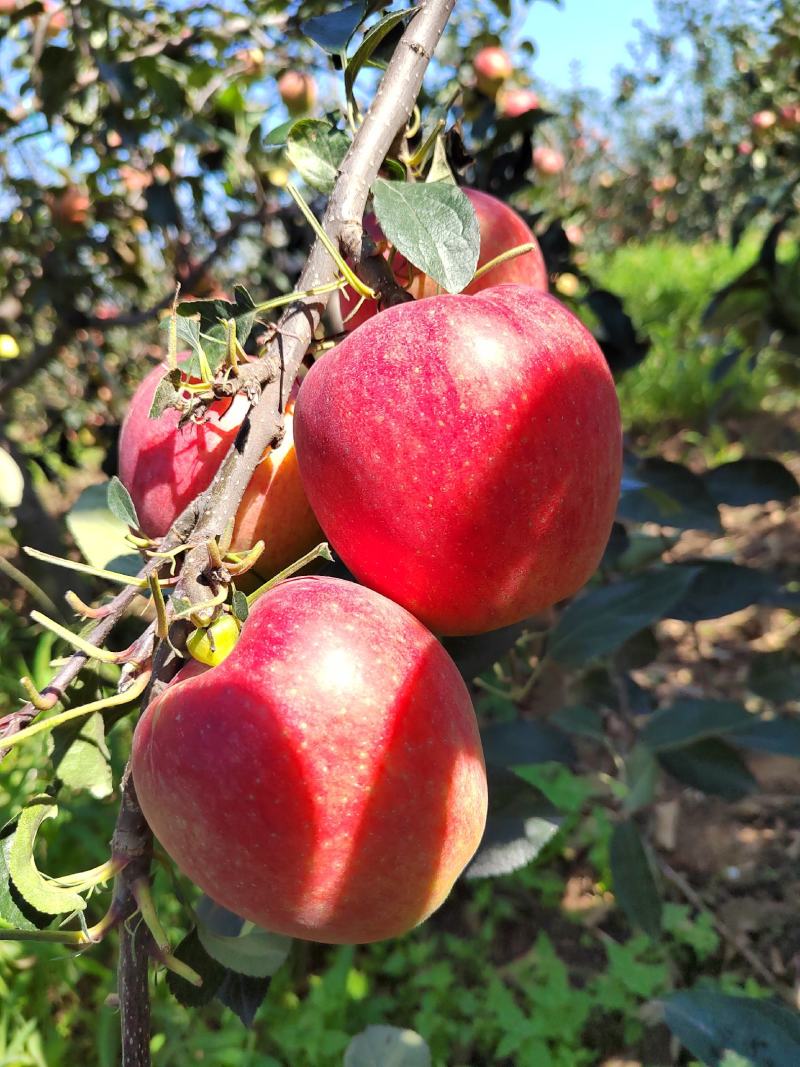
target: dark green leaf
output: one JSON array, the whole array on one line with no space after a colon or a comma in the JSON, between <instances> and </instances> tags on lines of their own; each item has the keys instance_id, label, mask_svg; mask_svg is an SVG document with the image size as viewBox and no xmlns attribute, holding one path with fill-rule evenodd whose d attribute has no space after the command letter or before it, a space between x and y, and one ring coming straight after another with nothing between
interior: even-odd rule
<instances>
[{"instance_id":1,"label":"dark green leaf","mask_svg":"<svg viewBox=\"0 0 800 1067\"><path fill-rule=\"evenodd\" d=\"M345 91L348 98L352 95L353 88L357 75L389 32L396 26L409 18L418 10L414 7L406 10L389 13L376 24L365 34L361 44L349 61L345 73Z\"/></svg>"},{"instance_id":2,"label":"dark green leaf","mask_svg":"<svg viewBox=\"0 0 800 1067\"><path fill-rule=\"evenodd\" d=\"M705 738L717 736L751 726L754 718L740 703L727 701L684 699L675 702L672 706L662 709L650 717L640 736L642 742L655 752L684 747Z\"/></svg>"},{"instance_id":3,"label":"dark green leaf","mask_svg":"<svg viewBox=\"0 0 800 1067\"><path fill-rule=\"evenodd\" d=\"M41 912L52 915L85 910L86 901L70 888L62 886L54 879L45 878L37 869L33 853L36 835L42 823L47 819L56 817L59 808L51 796L40 795L31 799L21 811L17 824L17 828L7 855L8 868L14 885L26 902Z\"/></svg>"},{"instance_id":4,"label":"dark green leaf","mask_svg":"<svg viewBox=\"0 0 800 1067\"><path fill-rule=\"evenodd\" d=\"M236 1014L245 1027L252 1027L257 1011L264 999L269 988L270 978L255 978L228 970L216 992L217 998L228 1008Z\"/></svg>"},{"instance_id":5,"label":"dark green leaf","mask_svg":"<svg viewBox=\"0 0 800 1067\"><path fill-rule=\"evenodd\" d=\"M276 147L286 144L289 132L298 120L292 118L282 123L268 132L263 141L264 147Z\"/></svg>"},{"instance_id":6,"label":"dark green leaf","mask_svg":"<svg viewBox=\"0 0 800 1067\"><path fill-rule=\"evenodd\" d=\"M628 474L644 483L645 487L622 492L617 514L622 518L634 522L654 522L664 526L680 529L695 529L717 532L721 529L717 506L701 478L684 466L655 457L637 460L629 469Z\"/></svg>"},{"instance_id":7,"label":"dark green leaf","mask_svg":"<svg viewBox=\"0 0 800 1067\"><path fill-rule=\"evenodd\" d=\"M180 942L175 950L174 955L198 973L203 980L202 986L197 987L171 971L167 971L167 986L179 1002L187 1007L199 1007L211 1003L226 974L225 968L207 953L200 942L196 927Z\"/></svg>"},{"instance_id":8,"label":"dark green leaf","mask_svg":"<svg viewBox=\"0 0 800 1067\"><path fill-rule=\"evenodd\" d=\"M744 730L738 730L728 736L730 740L747 748L800 759L800 721L796 718L778 718L767 720L758 718Z\"/></svg>"},{"instance_id":9,"label":"dark green leaf","mask_svg":"<svg viewBox=\"0 0 800 1067\"><path fill-rule=\"evenodd\" d=\"M346 47L365 15L366 3L358 2L341 8L328 14L313 17L304 21L301 26L302 32L329 53L340 53L345 51Z\"/></svg>"},{"instance_id":10,"label":"dark green leaf","mask_svg":"<svg viewBox=\"0 0 800 1067\"><path fill-rule=\"evenodd\" d=\"M233 591L232 600L232 608L234 616L241 622L245 622L248 616L249 612L247 597L242 591L237 589Z\"/></svg>"},{"instance_id":11,"label":"dark green leaf","mask_svg":"<svg viewBox=\"0 0 800 1067\"><path fill-rule=\"evenodd\" d=\"M315 119L304 119L294 124L287 138L287 153L291 161L307 184L324 193L330 193L334 187L341 163L350 145L350 140L345 133L334 128L330 123Z\"/></svg>"},{"instance_id":12,"label":"dark green leaf","mask_svg":"<svg viewBox=\"0 0 800 1067\"><path fill-rule=\"evenodd\" d=\"M581 705L576 705L560 709L550 717L550 721L561 729L571 733L601 741L605 739L605 735L602 717L596 709Z\"/></svg>"},{"instance_id":13,"label":"dark green leaf","mask_svg":"<svg viewBox=\"0 0 800 1067\"><path fill-rule=\"evenodd\" d=\"M551 657L567 666L579 666L614 651L635 633L666 615L687 589L694 578L697 570L672 565L662 569L651 571L605 587L593 589L568 605L562 614L551 638L549 650Z\"/></svg>"},{"instance_id":14,"label":"dark green leaf","mask_svg":"<svg viewBox=\"0 0 800 1067\"><path fill-rule=\"evenodd\" d=\"M97 484L85 489L66 516L66 524L84 558L94 567L103 568L110 567L125 574L136 575L142 564L141 556L133 551L129 542L125 540L128 530L127 523L114 516L107 506L107 488L105 484Z\"/></svg>"},{"instance_id":15,"label":"dark green leaf","mask_svg":"<svg viewBox=\"0 0 800 1067\"><path fill-rule=\"evenodd\" d=\"M116 475L110 479L107 488L107 500L108 508L115 517L129 526L138 529L139 522L135 507L128 491Z\"/></svg>"},{"instance_id":16,"label":"dark green leaf","mask_svg":"<svg viewBox=\"0 0 800 1067\"><path fill-rule=\"evenodd\" d=\"M651 863L637 828L633 822L627 821L615 825L610 844L610 862L613 879L613 887L616 898L633 925L640 927L652 938L657 938L661 931L662 901L655 880Z\"/></svg>"},{"instance_id":17,"label":"dark green leaf","mask_svg":"<svg viewBox=\"0 0 800 1067\"><path fill-rule=\"evenodd\" d=\"M766 700L777 703L783 703L800 700L800 657L790 649L774 652L756 654L751 661L747 687L754 693Z\"/></svg>"},{"instance_id":18,"label":"dark green leaf","mask_svg":"<svg viewBox=\"0 0 800 1067\"><path fill-rule=\"evenodd\" d=\"M441 641L464 678L468 682L483 673L511 649L526 628L526 621L518 623L482 634L464 637L448 637Z\"/></svg>"},{"instance_id":19,"label":"dark green leaf","mask_svg":"<svg viewBox=\"0 0 800 1067\"><path fill-rule=\"evenodd\" d=\"M575 759L575 751L569 739L560 731L545 723L529 720L519 720L512 722L495 724L484 728L481 733L486 762L501 767L510 767L549 762L569 763Z\"/></svg>"},{"instance_id":20,"label":"dark green leaf","mask_svg":"<svg viewBox=\"0 0 800 1067\"><path fill-rule=\"evenodd\" d=\"M151 226L165 229L178 226L180 222L180 213L170 184L155 182L144 191L146 203L145 216Z\"/></svg>"},{"instance_id":21,"label":"dark green leaf","mask_svg":"<svg viewBox=\"0 0 800 1067\"><path fill-rule=\"evenodd\" d=\"M669 609L668 617L690 622L722 617L754 604L782 603L784 595L781 580L774 574L722 560L699 560L671 565L675 567L693 569L696 573L684 596Z\"/></svg>"},{"instance_id":22,"label":"dark green leaf","mask_svg":"<svg viewBox=\"0 0 800 1067\"><path fill-rule=\"evenodd\" d=\"M658 765L652 751L642 744L636 744L631 750L625 761L625 782L628 791L623 800L622 808L626 813L631 814L651 804L654 798L658 774Z\"/></svg>"},{"instance_id":23,"label":"dark green leaf","mask_svg":"<svg viewBox=\"0 0 800 1067\"><path fill-rule=\"evenodd\" d=\"M773 1001L730 995L703 989L675 993L663 1002L665 1023L687 1049L709 1067L720 1067L727 1051L748 1057L754 1067L793 1067L800 1062L800 1015Z\"/></svg>"},{"instance_id":24,"label":"dark green leaf","mask_svg":"<svg viewBox=\"0 0 800 1067\"><path fill-rule=\"evenodd\" d=\"M757 790L758 784L735 749L721 739L709 738L678 750L659 753L657 758L664 769L673 777L684 784L711 795L715 795L731 801L738 800Z\"/></svg>"},{"instance_id":25,"label":"dark green leaf","mask_svg":"<svg viewBox=\"0 0 800 1067\"><path fill-rule=\"evenodd\" d=\"M762 504L774 501L786 502L791 500L800 493L800 486L792 473L782 464L776 460L764 458L747 458L724 464L705 472L703 480L710 494L717 503L733 506L744 506L752 504Z\"/></svg>"},{"instance_id":26,"label":"dark green leaf","mask_svg":"<svg viewBox=\"0 0 800 1067\"><path fill-rule=\"evenodd\" d=\"M286 960L291 946L291 939L262 929L213 902L206 896L202 896L196 907L198 937L202 946L209 955L231 971L255 978L263 978L273 975Z\"/></svg>"},{"instance_id":27,"label":"dark green leaf","mask_svg":"<svg viewBox=\"0 0 800 1067\"><path fill-rule=\"evenodd\" d=\"M187 301L178 305L179 338L189 343L193 353L192 359L182 368L189 377L198 377L200 370L197 353L200 349L200 332L204 333L203 348L212 371L216 370L225 358L227 351L227 336L225 323L232 319L235 324L236 337L240 345L245 345L251 333L256 317L255 304L246 288L238 284L234 289L234 302L218 299ZM194 327L188 327L189 332L184 332L182 322L194 323ZM199 323L187 316L200 315Z\"/></svg>"},{"instance_id":28,"label":"dark green leaf","mask_svg":"<svg viewBox=\"0 0 800 1067\"><path fill-rule=\"evenodd\" d=\"M345 1052L344 1067L430 1067L432 1061L428 1046L421 1036L414 1031L385 1025L371 1025L351 1040Z\"/></svg>"},{"instance_id":29,"label":"dark green leaf","mask_svg":"<svg viewBox=\"0 0 800 1067\"><path fill-rule=\"evenodd\" d=\"M418 183L394 182L378 179L372 187L375 214L385 235L401 254L449 293L459 292L469 284L476 269L480 244L480 234L474 208L463 191L450 183Z\"/></svg>"}]
</instances>

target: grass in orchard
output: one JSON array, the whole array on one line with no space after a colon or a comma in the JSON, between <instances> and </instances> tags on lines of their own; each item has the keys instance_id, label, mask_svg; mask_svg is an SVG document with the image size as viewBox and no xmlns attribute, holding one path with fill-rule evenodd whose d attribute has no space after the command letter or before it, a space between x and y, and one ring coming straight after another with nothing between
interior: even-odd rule
<instances>
[{"instance_id":1,"label":"grass in orchard","mask_svg":"<svg viewBox=\"0 0 800 1067\"><path fill-rule=\"evenodd\" d=\"M620 295L639 332L650 338L652 348L643 362L623 376L618 388L625 426L662 435L677 427L705 428L719 414L757 410L772 382L767 359L762 359L753 372L747 366L747 354L723 377L715 381L714 365L733 346L710 343L702 337L701 318L710 296L747 268L758 255L758 240L743 241L735 251L721 242L689 245L669 240L653 240L640 244L627 244L610 253L591 257L587 271L599 285Z\"/></svg>"}]
</instances>

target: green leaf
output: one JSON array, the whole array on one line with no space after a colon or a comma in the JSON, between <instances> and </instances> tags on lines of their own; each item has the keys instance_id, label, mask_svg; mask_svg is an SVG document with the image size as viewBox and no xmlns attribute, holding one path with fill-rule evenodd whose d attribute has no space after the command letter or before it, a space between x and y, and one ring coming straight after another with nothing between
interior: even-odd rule
<instances>
[{"instance_id":1,"label":"green leaf","mask_svg":"<svg viewBox=\"0 0 800 1067\"><path fill-rule=\"evenodd\" d=\"M379 178L372 187L374 211L385 236L403 256L449 293L458 293L467 286L475 273L480 247L480 234L474 208L463 191L447 182L431 183L390 182Z\"/></svg>"},{"instance_id":2,"label":"green leaf","mask_svg":"<svg viewBox=\"0 0 800 1067\"><path fill-rule=\"evenodd\" d=\"M286 144L289 132L298 120L292 118L282 123L268 132L263 141L264 147L278 147Z\"/></svg>"},{"instance_id":3,"label":"green leaf","mask_svg":"<svg viewBox=\"0 0 800 1067\"><path fill-rule=\"evenodd\" d=\"M640 927L652 938L658 938L661 932L662 902L654 876L652 866L636 825L632 821L619 822L615 827L610 842L610 861L615 897L633 925Z\"/></svg>"},{"instance_id":4,"label":"green leaf","mask_svg":"<svg viewBox=\"0 0 800 1067\"><path fill-rule=\"evenodd\" d=\"M51 737L53 747L52 758L57 777L64 786L75 791L86 791L99 800L113 793L113 785L109 751L105 739L105 722L101 713L96 713L70 731L67 726L56 731Z\"/></svg>"},{"instance_id":5,"label":"green leaf","mask_svg":"<svg viewBox=\"0 0 800 1067\"><path fill-rule=\"evenodd\" d=\"M570 741L562 732L546 723L522 719L511 722L497 723L484 728L480 733L486 762L499 767L511 767L552 762L570 763L575 759L575 751Z\"/></svg>"},{"instance_id":6,"label":"green leaf","mask_svg":"<svg viewBox=\"0 0 800 1067\"><path fill-rule=\"evenodd\" d=\"M800 656L789 648L780 651L756 654L751 660L747 685L752 692L768 701L776 703L786 703L792 701L800 701Z\"/></svg>"},{"instance_id":7,"label":"green leaf","mask_svg":"<svg viewBox=\"0 0 800 1067\"><path fill-rule=\"evenodd\" d=\"M431 1054L427 1044L419 1034L411 1030L382 1025L371 1025L353 1039L345 1050L344 1067L431 1067Z\"/></svg>"},{"instance_id":8,"label":"green leaf","mask_svg":"<svg viewBox=\"0 0 800 1067\"><path fill-rule=\"evenodd\" d=\"M694 579L698 569L671 566L651 571L605 587L593 589L569 604L559 619L550 641L549 652L553 659L567 666L576 667L614 651L635 633L666 615L673 604L679 600Z\"/></svg>"},{"instance_id":9,"label":"green leaf","mask_svg":"<svg viewBox=\"0 0 800 1067\"><path fill-rule=\"evenodd\" d=\"M7 858L8 866L12 881L25 901L40 912L52 915L84 910L87 904L82 897L71 889L60 886L56 879L46 878L37 870L33 853L36 835L44 820L56 817L59 808L51 796L40 795L31 799L24 807L17 822L17 827Z\"/></svg>"},{"instance_id":10,"label":"green leaf","mask_svg":"<svg viewBox=\"0 0 800 1067\"><path fill-rule=\"evenodd\" d=\"M249 609L247 601L247 597L241 590L235 589L232 596L232 608L234 616L242 623L246 621L249 613Z\"/></svg>"},{"instance_id":11,"label":"green leaf","mask_svg":"<svg viewBox=\"0 0 800 1067\"><path fill-rule=\"evenodd\" d=\"M20 908L15 897L15 888L11 879L9 868L9 853L14 841L16 827L12 824L4 828L0 837L0 928L24 930L33 930L38 928Z\"/></svg>"},{"instance_id":12,"label":"green leaf","mask_svg":"<svg viewBox=\"0 0 800 1067\"><path fill-rule=\"evenodd\" d=\"M709 1067L720 1067L727 1052L746 1056L754 1067L792 1067L800 1062L800 1015L774 1001L729 995L709 990L697 989L676 993L662 1001L665 1023L687 1049Z\"/></svg>"},{"instance_id":13,"label":"green leaf","mask_svg":"<svg viewBox=\"0 0 800 1067\"><path fill-rule=\"evenodd\" d=\"M487 820L486 829L478 850L464 873L464 878L473 879L506 875L525 866L534 860L557 833L560 827L560 817L549 810L548 805L542 804L542 809L548 809L548 813L524 817L508 815L490 815Z\"/></svg>"},{"instance_id":14,"label":"green leaf","mask_svg":"<svg viewBox=\"0 0 800 1067\"><path fill-rule=\"evenodd\" d=\"M735 749L719 738L710 738L677 750L658 753L658 761L671 776L683 783L711 795L719 796L727 800L734 801L742 798L757 790L758 784Z\"/></svg>"},{"instance_id":15,"label":"green leaf","mask_svg":"<svg viewBox=\"0 0 800 1067\"><path fill-rule=\"evenodd\" d=\"M625 761L625 781L627 792L623 800L622 807L627 814L631 814L650 804L654 800L658 771L658 765L652 751L640 743L632 748Z\"/></svg>"},{"instance_id":16,"label":"green leaf","mask_svg":"<svg viewBox=\"0 0 800 1067\"><path fill-rule=\"evenodd\" d=\"M176 368L165 374L156 388L148 415L152 419L160 417L167 408L175 407L180 395L180 385L183 377L180 369Z\"/></svg>"},{"instance_id":17,"label":"green leaf","mask_svg":"<svg viewBox=\"0 0 800 1067\"><path fill-rule=\"evenodd\" d=\"M699 560L671 565L677 567L686 567L696 570L696 575L682 598L670 608L668 617L690 622L722 617L754 604L782 603L784 594L782 581L775 574L724 560Z\"/></svg>"},{"instance_id":18,"label":"green leaf","mask_svg":"<svg viewBox=\"0 0 800 1067\"><path fill-rule=\"evenodd\" d=\"M192 357L181 369L190 377L198 377L200 372L198 353L200 349L200 333L203 334L203 349L212 371L216 371L227 355L227 336L225 322L232 319L235 324L236 337L240 345L245 345L253 328L256 316L256 306L245 286L237 285L234 289L234 302L221 299L186 301L178 305L178 323L186 322L195 324L189 331L197 330L197 339L195 345L179 331L179 337L189 343L193 353ZM186 316L200 315L199 323Z\"/></svg>"},{"instance_id":19,"label":"green leaf","mask_svg":"<svg viewBox=\"0 0 800 1067\"><path fill-rule=\"evenodd\" d=\"M126 522L116 517L108 508L106 482L86 488L66 516L66 524L79 549L88 563L97 568L109 568L131 576L137 574L142 562L138 553L133 552L130 543L125 539L128 529Z\"/></svg>"},{"instance_id":20,"label":"green leaf","mask_svg":"<svg viewBox=\"0 0 800 1067\"><path fill-rule=\"evenodd\" d=\"M721 529L717 506L701 478L683 465L655 457L637 460L629 473L644 485L640 488L633 488L622 493L617 514L623 519L640 523L651 521L664 526L680 529L695 529L717 532Z\"/></svg>"},{"instance_id":21,"label":"green leaf","mask_svg":"<svg viewBox=\"0 0 800 1067\"><path fill-rule=\"evenodd\" d=\"M22 500L24 491L24 478L21 470L10 454L4 449L0 448L0 506L11 509L18 507Z\"/></svg>"},{"instance_id":22,"label":"green leaf","mask_svg":"<svg viewBox=\"0 0 800 1067\"><path fill-rule=\"evenodd\" d=\"M353 87L358 74L363 67L369 60L375 50L392 29L415 14L418 8L414 7L405 10L389 13L367 31L360 45L348 62L345 74L345 93L349 99L352 95Z\"/></svg>"},{"instance_id":23,"label":"green leaf","mask_svg":"<svg viewBox=\"0 0 800 1067\"><path fill-rule=\"evenodd\" d=\"M235 1013L245 1027L252 1027L257 1011L264 999L269 988L270 977L256 978L226 970L222 982L216 992L216 997L228 1008Z\"/></svg>"},{"instance_id":24,"label":"green leaf","mask_svg":"<svg viewBox=\"0 0 800 1067\"><path fill-rule=\"evenodd\" d=\"M776 460L763 458L746 458L737 461L724 464L707 471L702 477L707 490L717 503L732 506L746 506L752 504L762 504L774 501L786 502L791 500L800 493L800 486L792 473L782 464Z\"/></svg>"},{"instance_id":25,"label":"green leaf","mask_svg":"<svg viewBox=\"0 0 800 1067\"><path fill-rule=\"evenodd\" d=\"M363 2L348 5L330 13L306 19L301 25L302 32L326 51L330 53L342 53L364 17L367 5Z\"/></svg>"},{"instance_id":26,"label":"green leaf","mask_svg":"<svg viewBox=\"0 0 800 1067\"><path fill-rule=\"evenodd\" d=\"M455 185L456 181L447 158L445 136L438 136L435 141L431 163L425 179L426 183L443 182L448 182Z\"/></svg>"},{"instance_id":27,"label":"green leaf","mask_svg":"<svg viewBox=\"0 0 800 1067\"><path fill-rule=\"evenodd\" d=\"M705 738L717 736L751 726L754 718L740 703L728 701L684 699L677 701L672 705L657 712L650 717L640 736L640 740L654 752L680 748Z\"/></svg>"},{"instance_id":28,"label":"green leaf","mask_svg":"<svg viewBox=\"0 0 800 1067\"><path fill-rule=\"evenodd\" d=\"M229 970L254 978L270 977L280 968L287 958L292 942L290 938L267 931L223 908L204 895L197 904L196 909L198 935L201 945L210 956Z\"/></svg>"},{"instance_id":29,"label":"green leaf","mask_svg":"<svg viewBox=\"0 0 800 1067\"><path fill-rule=\"evenodd\" d=\"M350 145L350 140L344 132L336 129L326 121L314 119L304 119L294 124L287 138L287 155L306 183L323 193L330 193L335 185L341 163Z\"/></svg>"},{"instance_id":30,"label":"green leaf","mask_svg":"<svg viewBox=\"0 0 800 1067\"><path fill-rule=\"evenodd\" d=\"M116 475L111 478L107 486L107 504L109 509L114 516L129 527L139 529L139 522L135 507L128 491Z\"/></svg>"}]
</instances>

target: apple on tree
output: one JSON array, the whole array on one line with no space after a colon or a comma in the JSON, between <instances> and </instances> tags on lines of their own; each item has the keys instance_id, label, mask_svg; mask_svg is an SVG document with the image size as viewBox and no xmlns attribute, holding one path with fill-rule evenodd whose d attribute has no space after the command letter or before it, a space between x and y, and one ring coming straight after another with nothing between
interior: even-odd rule
<instances>
[{"instance_id":1,"label":"apple on tree","mask_svg":"<svg viewBox=\"0 0 800 1067\"><path fill-rule=\"evenodd\" d=\"M563 171L565 163L564 157L561 152L556 149L546 145L538 145L533 150L532 155L532 159L534 167L541 176L548 177L552 177L557 175Z\"/></svg>"},{"instance_id":2,"label":"apple on tree","mask_svg":"<svg viewBox=\"0 0 800 1067\"><path fill-rule=\"evenodd\" d=\"M280 96L289 113L293 117L299 117L309 113L313 108L316 102L316 84L314 78L306 73L293 70L288 70L279 78L277 83Z\"/></svg>"},{"instance_id":3,"label":"apple on tree","mask_svg":"<svg viewBox=\"0 0 800 1067\"><path fill-rule=\"evenodd\" d=\"M483 47L475 56L473 60L473 68L476 79L476 85L479 91L486 96L495 97L503 82L513 75L513 66L508 55L502 48L495 46Z\"/></svg>"},{"instance_id":4,"label":"apple on tree","mask_svg":"<svg viewBox=\"0 0 800 1067\"><path fill-rule=\"evenodd\" d=\"M497 110L504 118L515 118L534 110L538 110L541 106L540 100L537 93L530 89L514 86L499 90L497 98Z\"/></svg>"},{"instance_id":5,"label":"apple on tree","mask_svg":"<svg viewBox=\"0 0 800 1067\"><path fill-rule=\"evenodd\" d=\"M533 249L499 264L466 287L464 293L470 295L502 283L514 283L528 285L545 292L548 287L547 269L536 238L522 217L508 205L487 193L465 187L464 192L471 202L475 211L480 231L480 250L477 267L481 267L505 252L524 244L534 244ZM398 281L417 299L433 296L441 292L440 287L426 275L409 264L405 258L395 252L391 260L394 273ZM360 298L351 287L347 286L339 294L340 307L346 330L351 331L377 313L377 302L370 300L360 302ZM380 247L385 246L385 238L374 215L370 214L364 218L364 228ZM391 254L386 246L385 256Z\"/></svg>"},{"instance_id":6,"label":"apple on tree","mask_svg":"<svg viewBox=\"0 0 800 1067\"><path fill-rule=\"evenodd\" d=\"M621 465L621 425L614 384L603 354L588 330L554 298L527 286L501 285L472 296L441 296L396 306L369 320L316 362L302 383L295 408L294 432L300 471L309 501L332 546L357 579L407 608L435 632L451 635L475 634L517 622L575 593L590 578L605 548L617 504Z\"/></svg>"},{"instance_id":7,"label":"apple on tree","mask_svg":"<svg viewBox=\"0 0 800 1067\"><path fill-rule=\"evenodd\" d=\"M148 706L135 731L131 763L138 799L153 832L180 869L217 903L273 932L327 943L362 943L401 935L438 909L480 842L486 820L487 786L479 733L469 694L457 668L438 641L410 613L368 589L333 578L300 578L281 583L258 599L235 647L222 665L206 671L194 664Z\"/></svg>"},{"instance_id":8,"label":"apple on tree","mask_svg":"<svg viewBox=\"0 0 800 1067\"><path fill-rule=\"evenodd\" d=\"M206 421L180 425L180 412L169 407L157 418L149 418L152 401L166 370L159 365L146 376L134 394L122 425L119 443L119 476L130 494L144 532L151 537L162 537L187 505L209 485L235 437L249 405L244 395L212 403ZM260 462L246 490L236 518L231 546L233 551L247 551L261 538L266 547L256 566L257 572L269 576L289 565L322 540L321 531L306 498L299 475L293 440L293 400L286 408L284 438L278 447L269 451Z\"/></svg>"}]
</instances>

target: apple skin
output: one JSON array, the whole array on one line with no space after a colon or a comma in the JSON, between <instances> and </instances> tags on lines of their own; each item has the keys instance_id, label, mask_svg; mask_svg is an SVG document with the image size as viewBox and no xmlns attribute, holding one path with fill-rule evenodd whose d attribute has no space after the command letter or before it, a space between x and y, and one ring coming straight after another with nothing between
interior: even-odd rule
<instances>
[{"instance_id":1,"label":"apple skin","mask_svg":"<svg viewBox=\"0 0 800 1067\"><path fill-rule=\"evenodd\" d=\"M507 53L500 47L492 46L481 49L474 58L473 67L476 78L476 86L482 94L492 97L496 95L503 82L513 75L513 66Z\"/></svg>"},{"instance_id":2,"label":"apple skin","mask_svg":"<svg viewBox=\"0 0 800 1067\"><path fill-rule=\"evenodd\" d=\"M295 412L295 440L301 476L310 502L335 552L358 580L407 608L436 633L459 636L489 631L524 619L575 593L592 575L606 546L619 494L621 463L621 425L614 384L602 352L586 328L557 299L525 286L503 285L473 296L442 296L390 308L355 331L313 366L300 387Z\"/></svg>"},{"instance_id":3,"label":"apple skin","mask_svg":"<svg viewBox=\"0 0 800 1067\"><path fill-rule=\"evenodd\" d=\"M486 820L487 788L480 738L469 694L454 663L433 636L406 611L370 590L338 579L315 577L284 581L258 600L243 628L239 642L224 664L168 687L146 710L135 731L132 753L134 783L142 809L157 838L181 870L219 904L271 931L325 943L362 943L399 936L423 921L441 904L480 843Z\"/></svg>"},{"instance_id":4,"label":"apple skin","mask_svg":"<svg viewBox=\"0 0 800 1067\"><path fill-rule=\"evenodd\" d=\"M166 409L157 420L147 417L158 385L166 371L161 365L147 375L134 394L122 425L119 443L119 477L131 495L144 532L153 537L162 537L185 507L209 485L230 446L247 411L247 399L242 395L212 404L207 422L179 427L180 414L174 409ZM300 478L293 440L292 401L285 416L285 435L279 447L268 452L257 467L245 493L236 518L231 548L244 552L262 538L266 547L256 566L258 573L269 576L289 565L324 538L306 498Z\"/></svg>"},{"instance_id":5,"label":"apple skin","mask_svg":"<svg viewBox=\"0 0 800 1067\"><path fill-rule=\"evenodd\" d=\"M471 295L500 284L509 283L529 285L538 290L548 291L547 269L536 238L522 217L504 202L482 191L466 188L464 191L474 207L480 230L480 250L477 267L481 267L504 252L522 244L533 243L535 247L531 251L500 264L466 287L464 294ZM359 298L353 289L347 286L339 293L340 307L343 318L353 315L345 323L345 329L350 332L377 313L377 302L366 299L355 312ZM438 295L441 289L426 275L415 271L416 276L409 287L410 293L417 299ZM394 260L394 271L399 282L404 285L408 282L409 270L408 260L398 254ZM370 214L365 217L364 228L379 245L385 238L375 217Z\"/></svg>"},{"instance_id":6,"label":"apple skin","mask_svg":"<svg viewBox=\"0 0 800 1067\"><path fill-rule=\"evenodd\" d=\"M565 163L563 155L558 150L548 146L540 145L533 148L532 157L533 165L539 174L546 177L552 177L557 175L563 171Z\"/></svg>"},{"instance_id":7,"label":"apple skin","mask_svg":"<svg viewBox=\"0 0 800 1067\"><path fill-rule=\"evenodd\" d=\"M277 85L280 96L290 115L296 117L304 115L313 109L317 96L315 79L308 74L293 70L288 70L278 80Z\"/></svg>"},{"instance_id":8,"label":"apple skin","mask_svg":"<svg viewBox=\"0 0 800 1067\"><path fill-rule=\"evenodd\" d=\"M541 107L540 99L534 91L526 88L518 87L510 87L499 92L497 99L498 111L504 118L515 118Z\"/></svg>"}]
</instances>

